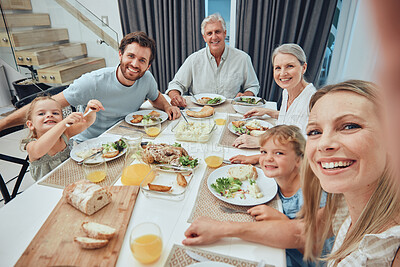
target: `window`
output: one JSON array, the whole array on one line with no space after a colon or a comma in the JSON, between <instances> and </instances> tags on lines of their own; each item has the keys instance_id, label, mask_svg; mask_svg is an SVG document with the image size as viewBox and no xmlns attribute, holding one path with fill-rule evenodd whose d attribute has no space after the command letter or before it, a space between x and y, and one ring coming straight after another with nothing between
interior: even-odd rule
<instances>
[{"instance_id":1,"label":"window","mask_svg":"<svg viewBox=\"0 0 400 267\"><path fill-rule=\"evenodd\" d=\"M231 0L206 0L205 3L205 12L206 16L216 13L219 13L224 19L226 23L226 27L227 33L225 41L229 46L230 34L230 20L231 4Z\"/></svg>"}]
</instances>

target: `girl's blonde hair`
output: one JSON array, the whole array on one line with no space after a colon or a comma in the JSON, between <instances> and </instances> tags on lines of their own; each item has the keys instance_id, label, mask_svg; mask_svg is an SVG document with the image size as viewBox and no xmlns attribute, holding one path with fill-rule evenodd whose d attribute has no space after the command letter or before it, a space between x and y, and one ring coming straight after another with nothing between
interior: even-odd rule
<instances>
[{"instance_id":1,"label":"girl's blonde hair","mask_svg":"<svg viewBox=\"0 0 400 267\"><path fill-rule=\"evenodd\" d=\"M44 96L39 96L37 97L31 102L25 117L25 122L29 120L32 120L32 115L34 110L37 103L41 101L50 100L55 101L58 105L58 102L49 95L42 95ZM26 145L33 139L37 138L37 135L36 130L30 130L28 137L22 140L21 144L24 150L25 148L26 150ZM62 108L59 104L60 110L62 113Z\"/></svg>"},{"instance_id":2,"label":"girl's blonde hair","mask_svg":"<svg viewBox=\"0 0 400 267\"><path fill-rule=\"evenodd\" d=\"M262 136L260 140L260 145L263 146L266 142L272 138L280 143L285 145L291 143L297 156L303 158L306 140L302 134L300 128L296 126L292 125L279 125L268 129Z\"/></svg>"},{"instance_id":3,"label":"girl's blonde hair","mask_svg":"<svg viewBox=\"0 0 400 267\"><path fill-rule=\"evenodd\" d=\"M376 234L381 232L391 226L399 223L395 221L399 215L400 205L398 191L394 185L394 176L387 161L384 171L378 180L378 184L376 189L370 198L357 221L353 222L353 226L349 231L339 249L322 260L334 261L334 267L343 259L357 249L360 242L366 234ZM304 158L301 175L304 204L299 216L304 217L305 233L305 247L304 258L310 260L316 260L315 255L320 255L322 250L325 239L328 237L337 208L342 200L342 194L336 194L328 193L326 204L323 214L322 227L318 229L317 224L317 214L323 189L321 187L319 180L312 171L307 157ZM376 85L369 82L357 80L351 80L337 84L326 86L315 93L310 100L310 110L314 107L315 103L324 96L333 92L342 91L352 92L365 97L374 103L377 110L380 104L380 100Z\"/></svg>"}]
</instances>

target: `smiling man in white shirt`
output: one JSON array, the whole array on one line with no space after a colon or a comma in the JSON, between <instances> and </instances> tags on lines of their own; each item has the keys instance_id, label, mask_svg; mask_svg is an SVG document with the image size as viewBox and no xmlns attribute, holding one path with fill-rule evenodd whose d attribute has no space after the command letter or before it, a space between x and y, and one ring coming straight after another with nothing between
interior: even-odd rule
<instances>
[{"instance_id":1,"label":"smiling man in white shirt","mask_svg":"<svg viewBox=\"0 0 400 267\"><path fill-rule=\"evenodd\" d=\"M174 79L169 83L167 93L171 99L171 104L177 106L186 107L186 102L182 95L190 90L193 94L206 93L213 93L222 95L228 98L245 95L252 96L257 96L259 89L259 83L249 55L242 51L231 47L225 44L226 30L226 25L224 19L218 14L212 14L204 19L201 25L203 39L207 43L207 47L195 52L188 57L175 75Z\"/></svg>"}]
</instances>

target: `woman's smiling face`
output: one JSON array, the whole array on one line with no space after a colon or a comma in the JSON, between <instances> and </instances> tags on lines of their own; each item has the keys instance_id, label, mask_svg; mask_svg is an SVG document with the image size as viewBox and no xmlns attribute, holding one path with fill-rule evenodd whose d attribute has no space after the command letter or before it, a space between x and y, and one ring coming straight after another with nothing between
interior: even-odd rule
<instances>
[{"instance_id":1,"label":"woman's smiling face","mask_svg":"<svg viewBox=\"0 0 400 267\"><path fill-rule=\"evenodd\" d=\"M385 168L387 153L383 144L384 133L375 104L365 97L349 91L338 91L328 93L320 98L315 104L310 113L307 129L307 138L306 152L311 168L320 181L322 188L326 191L332 193L345 193L367 194L375 190L377 181Z\"/></svg>"},{"instance_id":2,"label":"woman's smiling face","mask_svg":"<svg viewBox=\"0 0 400 267\"><path fill-rule=\"evenodd\" d=\"M288 54L279 53L275 56L273 65L274 71L274 79L278 86L284 89L290 90L294 88L300 84L303 80L303 75L305 72L308 64L301 65L298 59L294 55Z\"/></svg>"}]
</instances>

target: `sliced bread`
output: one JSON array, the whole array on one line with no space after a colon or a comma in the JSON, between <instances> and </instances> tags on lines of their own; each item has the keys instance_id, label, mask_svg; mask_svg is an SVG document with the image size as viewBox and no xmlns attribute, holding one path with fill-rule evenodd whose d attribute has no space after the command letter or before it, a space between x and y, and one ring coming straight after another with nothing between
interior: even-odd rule
<instances>
[{"instance_id":1,"label":"sliced bread","mask_svg":"<svg viewBox=\"0 0 400 267\"><path fill-rule=\"evenodd\" d=\"M74 240L76 242L83 248L86 249L97 249L105 246L108 244L109 240L105 239L96 239L88 237L75 237Z\"/></svg>"},{"instance_id":2,"label":"sliced bread","mask_svg":"<svg viewBox=\"0 0 400 267\"><path fill-rule=\"evenodd\" d=\"M63 195L66 199L67 203L71 204L75 208L88 215L92 215L93 214L111 202L112 196L111 192L105 188L102 187L87 180L81 180L67 186L63 191Z\"/></svg>"},{"instance_id":3,"label":"sliced bread","mask_svg":"<svg viewBox=\"0 0 400 267\"><path fill-rule=\"evenodd\" d=\"M112 239L116 232L116 229L106 225L94 222L83 222L81 226L83 230L86 234L89 237L97 239Z\"/></svg>"},{"instance_id":4,"label":"sliced bread","mask_svg":"<svg viewBox=\"0 0 400 267\"><path fill-rule=\"evenodd\" d=\"M256 168L252 165L248 164L250 165L243 165L231 167L228 171L228 175L239 180L244 181L248 179L253 179L253 180L257 179L258 176Z\"/></svg>"}]
</instances>

